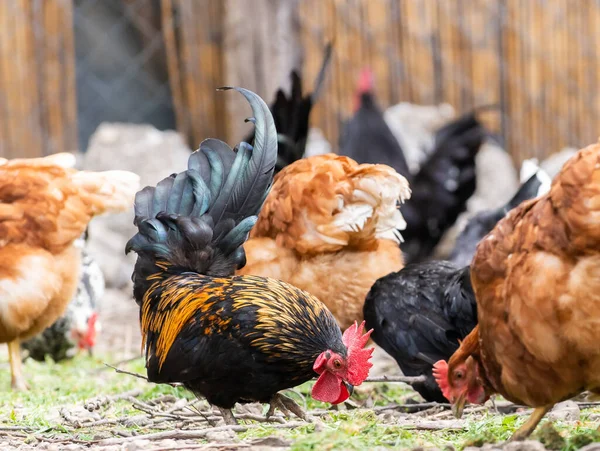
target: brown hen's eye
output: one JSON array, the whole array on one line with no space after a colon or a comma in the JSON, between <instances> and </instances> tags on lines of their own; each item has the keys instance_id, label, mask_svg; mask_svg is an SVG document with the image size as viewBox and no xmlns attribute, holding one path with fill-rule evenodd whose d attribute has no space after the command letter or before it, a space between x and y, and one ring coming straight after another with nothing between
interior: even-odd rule
<instances>
[{"instance_id":1,"label":"brown hen's eye","mask_svg":"<svg viewBox=\"0 0 600 451\"><path fill-rule=\"evenodd\" d=\"M463 373L461 371L457 371L456 373L455 371L455 379L459 380L463 378Z\"/></svg>"},{"instance_id":2,"label":"brown hen's eye","mask_svg":"<svg viewBox=\"0 0 600 451\"><path fill-rule=\"evenodd\" d=\"M340 361L336 359L333 363L334 363L334 367L336 368L340 368L341 367L341 363Z\"/></svg>"}]
</instances>

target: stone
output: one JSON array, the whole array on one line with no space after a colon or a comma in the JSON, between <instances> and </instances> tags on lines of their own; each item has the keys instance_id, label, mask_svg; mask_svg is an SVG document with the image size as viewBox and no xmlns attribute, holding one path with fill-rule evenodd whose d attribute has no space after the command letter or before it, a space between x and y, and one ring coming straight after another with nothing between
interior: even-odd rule
<instances>
[{"instance_id":1,"label":"stone","mask_svg":"<svg viewBox=\"0 0 600 451\"><path fill-rule=\"evenodd\" d=\"M149 125L114 123L102 123L92 136L84 158L80 163L83 169L96 171L115 170L127 170L139 174L141 186L153 185L173 173L187 169L187 161L191 152L180 135L174 131L161 131ZM133 205L129 211L95 218L90 225L89 249L92 256L97 260L105 275L107 287L122 288L129 283L136 255L125 256L124 252L125 242L137 232L133 222Z\"/></svg>"},{"instance_id":2,"label":"stone","mask_svg":"<svg viewBox=\"0 0 600 451\"><path fill-rule=\"evenodd\" d=\"M418 170L421 164L427 157L433 148L435 131L455 117L455 111L453 107L446 103L438 105L419 105L406 102L402 102L387 108L384 112L384 119L401 146L410 171L414 173Z\"/></svg>"},{"instance_id":3,"label":"stone","mask_svg":"<svg viewBox=\"0 0 600 451\"><path fill-rule=\"evenodd\" d=\"M550 412L546 416L549 420L571 422L579 421L580 417L580 410L576 402L568 400L563 402L556 404Z\"/></svg>"}]
</instances>

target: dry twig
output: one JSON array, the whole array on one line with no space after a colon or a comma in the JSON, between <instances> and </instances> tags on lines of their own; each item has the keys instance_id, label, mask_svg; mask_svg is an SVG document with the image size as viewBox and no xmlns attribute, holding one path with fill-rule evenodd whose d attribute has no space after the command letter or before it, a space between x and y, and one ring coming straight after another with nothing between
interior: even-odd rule
<instances>
[{"instance_id":1,"label":"dry twig","mask_svg":"<svg viewBox=\"0 0 600 451\"><path fill-rule=\"evenodd\" d=\"M385 376L367 378L364 382L379 382L377 383L386 382L397 382L410 384L423 382L427 381L425 376L408 377L410 376L387 376L383 375Z\"/></svg>"},{"instance_id":2,"label":"dry twig","mask_svg":"<svg viewBox=\"0 0 600 451\"><path fill-rule=\"evenodd\" d=\"M123 438L114 438L102 440L96 443L103 446L114 445L120 445L131 441L140 440L152 440L175 439L203 439L208 433L225 431L230 430L234 432L244 432L250 429L255 429L263 425L227 425L229 426L211 427L194 430L184 430L178 429L155 433ZM286 422L288 423L274 425L271 427L278 428L293 428L306 425L306 422Z\"/></svg>"}]
</instances>

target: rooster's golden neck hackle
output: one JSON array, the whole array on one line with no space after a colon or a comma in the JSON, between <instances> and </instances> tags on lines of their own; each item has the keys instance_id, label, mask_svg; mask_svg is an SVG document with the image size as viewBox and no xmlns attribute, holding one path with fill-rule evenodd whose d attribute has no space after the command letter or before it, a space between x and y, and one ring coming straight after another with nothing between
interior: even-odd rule
<instances>
[{"instance_id":1,"label":"rooster's golden neck hackle","mask_svg":"<svg viewBox=\"0 0 600 451\"><path fill-rule=\"evenodd\" d=\"M341 402L349 397L348 386L360 384L367 376L371 351L362 349L368 336L356 325L343 336L332 315L320 301L295 287L273 279L251 276L234 276L234 272L245 265L244 244L272 183L277 154L277 133L272 116L263 100L255 94L242 88L234 88L248 100L254 114L255 134L253 146L242 141L234 150L221 141L207 138L190 157L187 170L164 179L155 187L147 187L136 196L135 223L140 231L128 242L127 251L136 251L138 257L133 276L135 298L140 307L140 319L144 343L148 378L154 382L181 382L189 389L222 409L230 409L237 402L270 402L281 398L277 391L295 386L320 375L313 391L314 398L330 402Z\"/></svg>"}]
</instances>

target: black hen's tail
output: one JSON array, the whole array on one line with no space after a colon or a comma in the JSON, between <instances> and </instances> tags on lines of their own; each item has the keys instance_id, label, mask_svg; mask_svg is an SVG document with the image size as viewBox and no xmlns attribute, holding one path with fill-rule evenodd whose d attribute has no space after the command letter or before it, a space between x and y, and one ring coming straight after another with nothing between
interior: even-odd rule
<instances>
[{"instance_id":1,"label":"black hen's tail","mask_svg":"<svg viewBox=\"0 0 600 451\"><path fill-rule=\"evenodd\" d=\"M135 298L140 302L150 283L147 278L161 271L191 271L210 276L225 277L233 275L235 270L245 265L245 254L242 246L255 222L261 207L270 189L277 155L277 137L273 118L267 106L261 98L252 92L241 88L222 88L223 90L234 89L242 94L250 104L254 117L250 119L255 125L254 147L243 141L233 150L224 142L214 139L208 139L202 142L199 149L190 156L187 170L164 179L154 187L146 187L137 194L135 200L135 223L139 231L127 243L126 252L134 251L139 255L133 275Z\"/></svg>"},{"instance_id":2,"label":"black hen's tail","mask_svg":"<svg viewBox=\"0 0 600 451\"><path fill-rule=\"evenodd\" d=\"M296 70L292 71L290 75L291 79L291 92L289 98L282 89L278 89L273 104L269 107L273 115L278 135L279 148L277 162L275 170L276 173L293 162L303 158L305 151L309 129L309 120L311 111L321 92L332 54L332 45L330 42L326 47L323 62L314 84L313 92L302 97L302 79ZM250 143L254 136L252 131L245 140Z\"/></svg>"},{"instance_id":3,"label":"black hen's tail","mask_svg":"<svg viewBox=\"0 0 600 451\"><path fill-rule=\"evenodd\" d=\"M524 201L535 198L545 193L550 189L551 181L550 177L543 170L539 169L525 181L504 208L506 213L519 205Z\"/></svg>"}]
</instances>

